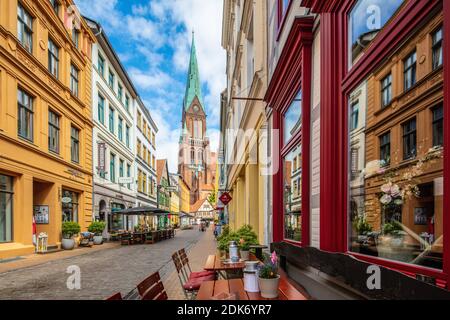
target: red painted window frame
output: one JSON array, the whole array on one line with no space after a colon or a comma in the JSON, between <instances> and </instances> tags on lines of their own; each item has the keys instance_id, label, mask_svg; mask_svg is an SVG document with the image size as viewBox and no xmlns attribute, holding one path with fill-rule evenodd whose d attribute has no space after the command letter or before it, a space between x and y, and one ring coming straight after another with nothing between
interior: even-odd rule
<instances>
[{"instance_id":1,"label":"red painted window frame","mask_svg":"<svg viewBox=\"0 0 450 320\"><path fill-rule=\"evenodd\" d=\"M347 17L357 0L342 1L334 0L327 1L313 0L303 0L302 5L310 8L321 15L321 150L321 212L320 231L321 249L325 251L345 253L367 262L376 264L405 273L410 276L418 274L436 278L439 285L450 289L449 279L450 269L450 217L448 213L450 208L450 157L444 156L444 205L443 230L444 238L443 271L353 253L348 251L348 156L348 96L385 56L397 47L403 39L423 21L432 11L443 3L444 21L443 27L445 43L450 43L450 1L436 1L432 0L410 1L405 4L395 18L379 34L370 48L360 60L348 71L348 34ZM444 115L450 115L450 51L444 49ZM444 116L444 150L450 150L450 116Z\"/></svg>"},{"instance_id":2,"label":"red painted window frame","mask_svg":"<svg viewBox=\"0 0 450 320\"><path fill-rule=\"evenodd\" d=\"M295 19L268 88L265 100L272 109L273 130L279 132L278 140L272 144L272 154L274 158L273 162L278 164L278 170L273 176L273 242L286 242L298 246L309 246L310 242L310 152L311 91L312 71L311 65L312 53L313 25L314 21L312 17L297 17ZM284 239L284 214L283 191L283 159L300 141L302 145L302 212L302 241L300 242ZM302 93L302 123L301 130L294 135L285 147L283 139L283 115L297 95L300 89Z\"/></svg>"}]
</instances>

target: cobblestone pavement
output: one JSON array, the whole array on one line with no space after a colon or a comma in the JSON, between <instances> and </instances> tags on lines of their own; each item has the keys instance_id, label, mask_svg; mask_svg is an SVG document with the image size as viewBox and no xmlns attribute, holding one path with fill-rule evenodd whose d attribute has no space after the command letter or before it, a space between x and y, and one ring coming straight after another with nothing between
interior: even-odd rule
<instances>
[{"instance_id":1,"label":"cobblestone pavement","mask_svg":"<svg viewBox=\"0 0 450 320\"><path fill-rule=\"evenodd\" d=\"M171 258L172 253L184 247L190 253L195 252L190 249L198 243L205 244L212 241L214 247L214 240L212 236L212 230L202 234L195 229L186 231L177 231L176 238L151 245L126 246L103 250L83 255L55 261L51 261L40 265L8 272L0 274L0 299L31 299L54 300L58 299L83 300L103 299L119 291L124 295L133 290L138 283L153 272L159 271L164 282L173 275L174 268ZM66 273L69 266L79 266L81 271L81 290L68 290L66 283L70 274ZM204 262L208 253L202 252ZM169 297L172 295L168 288Z\"/></svg>"}]
</instances>

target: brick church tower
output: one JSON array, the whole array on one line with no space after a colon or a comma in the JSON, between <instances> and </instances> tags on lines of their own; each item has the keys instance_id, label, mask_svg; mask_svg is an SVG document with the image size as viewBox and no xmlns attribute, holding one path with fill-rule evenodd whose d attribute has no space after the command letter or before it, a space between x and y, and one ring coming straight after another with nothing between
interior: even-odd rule
<instances>
[{"instance_id":1,"label":"brick church tower","mask_svg":"<svg viewBox=\"0 0 450 320\"><path fill-rule=\"evenodd\" d=\"M193 34L186 91L183 103L182 118L182 131L179 146L179 173L186 182L191 191L190 201L192 205L199 201L208 197L214 190L215 168L216 163L212 163L211 159L216 159L215 154L210 152L210 143L209 139L206 135L207 130L206 115L204 107L196 52L194 36Z\"/></svg>"}]
</instances>

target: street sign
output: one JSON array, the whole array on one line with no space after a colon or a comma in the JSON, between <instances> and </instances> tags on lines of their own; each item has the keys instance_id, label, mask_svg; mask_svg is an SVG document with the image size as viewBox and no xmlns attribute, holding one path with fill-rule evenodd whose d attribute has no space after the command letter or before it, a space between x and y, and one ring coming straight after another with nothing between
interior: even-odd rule
<instances>
[{"instance_id":1,"label":"street sign","mask_svg":"<svg viewBox=\"0 0 450 320\"><path fill-rule=\"evenodd\" d=\"M231 202L232 198L230 194L227 192L223 193L219 198L219 199L225 206L228 205L229 202Z\"/></svg>"},{"instance_id":2,"label":"street sign","mask_svg":"<svg viewBox=\"0 0 450 320\"><path fill-rule=\"evenodd\" d=\"M119 179L119 184L132 184L133 182L133 178L129 177L122 177L120 178Z\"/></svg>"},{"instance_id":3,"label":"street sign","mask_svg":"<svg viewBox=\"0 0 450 320\"><path fill-rule=\"evenodd\" d=\"M169 186L164 189L168 192L174 192L174 193L178 192L178 187L176 186Z\"/></svg>"}]
</instances>

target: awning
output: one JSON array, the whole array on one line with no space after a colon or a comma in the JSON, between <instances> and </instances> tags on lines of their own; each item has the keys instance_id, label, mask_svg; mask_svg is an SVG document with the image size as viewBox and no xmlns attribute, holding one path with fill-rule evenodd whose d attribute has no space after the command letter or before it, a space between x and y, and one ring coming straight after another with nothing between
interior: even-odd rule
<instances>
[{"instance_id":1,"label":"awning","mask_svg":"<svg viewBox=\"0 0 450 320\"><path fill-rule=\"evenodd\" d=\"M180 218L194 218L194 216L184 212L181 212L180 214Z\"/></svg>"},{"instance_id":2,"label":"awning","mask_svg":"<svg viewBox=\"0 0 450 320\"><path fill-rule=\"evenodd\" d=\"M170 214L170 212L168 211L152 207L135 207L137 208L133 208L117 211L112 213L113 215L144 216L164 216Z\"/></svg>"}]
</instances>

